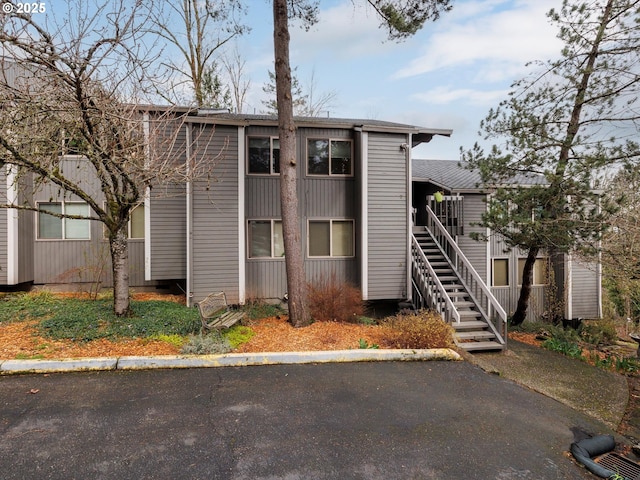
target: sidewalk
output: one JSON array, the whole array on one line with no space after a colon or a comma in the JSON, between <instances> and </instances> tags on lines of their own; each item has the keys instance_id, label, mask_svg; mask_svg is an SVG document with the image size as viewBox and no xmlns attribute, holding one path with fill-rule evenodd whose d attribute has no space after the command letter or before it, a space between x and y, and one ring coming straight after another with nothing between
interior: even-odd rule
<instances>
[{"instance_id":1,"label":"sidewalk","mask_svg":"<svg viewBox=\"0 0 640 480\"><path fill-rule=\"evenodd\" d=\"M625 412L629 396L627 380L623 376L593 367L584 362L547 350L511 340L505 353L480 353L472 355L465 355L465 359L477 365L486 371L514 381L554 399L576 410L587 414L600 420L616 431ZM634 438L640 438L640 425L635 425L635 433L629 432Z\"/></svg>"}]
</instances>

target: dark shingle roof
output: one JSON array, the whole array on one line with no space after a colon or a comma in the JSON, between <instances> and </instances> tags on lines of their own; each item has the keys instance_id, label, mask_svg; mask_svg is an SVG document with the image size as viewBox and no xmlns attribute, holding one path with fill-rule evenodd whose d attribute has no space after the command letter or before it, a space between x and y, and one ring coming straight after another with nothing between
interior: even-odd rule
<instances>
[{"instance_id":1,"label":"dark shingle roof","mask_svg":"<svg viewBox=\"0 0 640 480\"><path fill-rule=\"evenodd\" d=\"M482 190L482 184L480 175L477 171L465 169L467 162L448 160L434 160L412 159L412 175L414 180L423 181L428 181L438 186L448 190L460 192L463 191L478 191ZM520 174L514 178L511 183L519 185L528 185L545 184L544 177L537 175L530 175Z\"/></svg>"}]
</instances>

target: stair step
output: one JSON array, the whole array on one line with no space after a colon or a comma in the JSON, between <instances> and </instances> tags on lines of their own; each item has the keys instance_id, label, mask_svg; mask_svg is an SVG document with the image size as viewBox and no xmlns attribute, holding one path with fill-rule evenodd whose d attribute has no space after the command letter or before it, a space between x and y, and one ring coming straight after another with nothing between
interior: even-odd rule
<instances>
[{"instance_id":1,"label":"stair step","mask_svg":"<svg viewBox=\"0 0 640 480\"><path fill-rule=\"evenodd\" d=\"M482 316L483 315L479 312L474 310L458 310L458 314L460 315L462 321L464 322L468 321L465 319L477 318L481 318Z\"/></svg>"},{"instance_id":2,"label":"stair step","mask_svg":"<svg viewBox=\"0 0 640 480\"><path fill-rule=\"evenodd\" d=\"M483 321L462 321L458 323L454 322L451 324L456 331L463 330L474 330L474 329L478 330L488 328L488 324Z\"/></svg>"},{"instance_id":3,"label":"stair step","mask_svg":"<svg viewBox=\"0 0 640 480\"><path fill-rule=\"evenodd\" d=\"M503 350L505 346L496 341L483 341L481 342L462 342L458 343L458 347L459 347L466 351L478 351Z\"/></svg>"},{"instance_id":4,"label":"stair step","mask_svg":"<svg viewBox=\"0 0 640 480\"><path fill-rule=\"evenodd\" d=\"M495 335L492 331L484 330L478 331L462 331L455 334L456 339L461 340L482 340L495 339Z\"/></svg>"},{"instance_id":5,"label":"stair step","mask_svg":"<svg viewBox=\"0 0 640 480\"><path fill-rule=\"evenodd\" d=\"M459 310L464 308L468 308L473 307L475 306L474 302L468 301L457 301L452 299L454 306Z\"/></svg>"}]
</instances>

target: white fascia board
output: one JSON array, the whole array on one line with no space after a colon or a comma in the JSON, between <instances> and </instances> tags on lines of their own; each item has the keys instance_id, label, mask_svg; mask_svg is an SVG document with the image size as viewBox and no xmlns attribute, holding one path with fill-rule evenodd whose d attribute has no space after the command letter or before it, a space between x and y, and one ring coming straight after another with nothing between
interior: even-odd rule
<instances>
[{"instance_id":1,"label":"white fascia board","mask_svg":"<svg viewBox=\"0 0 640 480\"><path fill-rule=\"evenodd\" d=\"M19 213L17 209L9 208L7 212L7 285L15 285L19 283ZM18 181L17 179L18 167L14 165L6 164L6 182L7 204L17 204L19 200L18 197Z\"/></svg>"},{"instance_id":2,"label":"white fascia board","mask_svg":"<svg viewBox=\"0 0 640 480\"><path fill-rule=\"evenodd\" d=\"M238 244L239 292L239 303L243 305L246 301L246 257L245 253L246 237L246 223L244 218L245 206L245 147L246 143L245 138L245 126L238 126L238 159L237 163L238 167Z\"/></svg>"}]
</instances>

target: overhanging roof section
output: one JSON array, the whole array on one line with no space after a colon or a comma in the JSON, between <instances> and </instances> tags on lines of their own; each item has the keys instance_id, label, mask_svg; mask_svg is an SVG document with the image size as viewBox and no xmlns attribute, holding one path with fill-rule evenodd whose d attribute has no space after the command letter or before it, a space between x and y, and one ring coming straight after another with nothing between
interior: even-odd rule
<instances>
[{"instance_id":1,"label":"overhanging roof section","mask_svg":"<svg viewBox=\"0 0 640 480\"><path fill-rule=\"evenodd\" d=\"M467 164L463 162L451 160L434 160L412 159L412 173L414 181L430 182L437 186L453 193L478 192L485 190L479 172L475 170L470 170L466 168ZM542 185L547 183L542 175L534 175L518 174L508 183L511 185Z\"/></svg>"},{"instance_id":2,"label":"overhanging roof section","mask_svg":"<svg viewBox=\"0 0 640 480\"><path fill-rule=\"evenodd\" d=\"M434 129L399 123L367 119L359 119L324 117L294 117L295 127L306 128L338 128L357 129L363 131L374 132L403 133L412 135L412 147L428 142L436 135L448 136L452 135L452 130L444 129ZM213 124L247 126L251 125L274 126L278 125L277 117L271 115L235 114L219 110L199 109L188 107L140 106L141 110L153 111L153 110L166 112L171 110L188 115L188 121L196 123L209 123Z\"/></svg>"}]
</instances>

